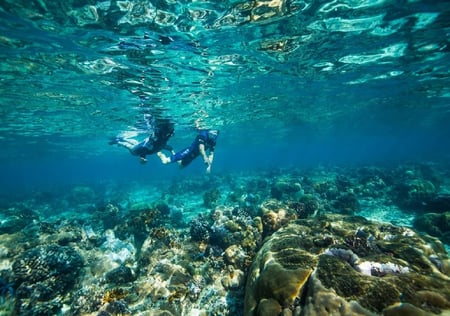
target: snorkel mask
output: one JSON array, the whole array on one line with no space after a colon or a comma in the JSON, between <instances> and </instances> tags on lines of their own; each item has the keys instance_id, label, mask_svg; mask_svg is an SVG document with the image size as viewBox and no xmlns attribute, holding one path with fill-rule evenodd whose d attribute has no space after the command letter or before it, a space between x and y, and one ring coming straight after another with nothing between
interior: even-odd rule
<instances>
[{"instance_id":1,"label":"snorkel mask","mask_svg":"<svg viewBox=\"0 0 450 316\"><path fill-rule=\"evenodd\" d=\"M218 136L219 134L219 130L211 129L213 130L209 130L208 133L208 135L210 138L215 140Z\"/></svg>"}]
</instances>

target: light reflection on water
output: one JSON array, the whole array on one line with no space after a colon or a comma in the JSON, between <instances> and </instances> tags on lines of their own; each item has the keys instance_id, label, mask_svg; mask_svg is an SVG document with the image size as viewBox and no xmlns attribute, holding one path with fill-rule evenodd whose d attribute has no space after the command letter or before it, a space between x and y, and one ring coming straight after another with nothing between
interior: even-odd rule
<instances>
[{"instance_id":1,"label":"light reflection on water","mask_svg":"<svg viewBox=\"0 0 450 316\"><path fill-rule=\"evenodd\" d=\"M218 127L229 131L230 137L236 139L241 128L256 136L249 141L267 138L267 130L274 139L283 139L293 130L316 131L317 135L336 132L336 127L346 118L351 118L351 127L344 132L357 134L368 124L376 128L380 122L400 120L410 122L405 128L422 128L424 109L433 108L426 116L427 122L448 117L449 84L448 79L448 28L445 22L449 16L444 3L416 1L401 6L393 1L332 1L328 2L273 0L269 1L173 2L100 1L88 4L67 2L33 1L2 1L0 37L2 64L1 68L2 140L12 144L17 136L35 137L50 136L55 146L66 147L64 137L76 137L81 142L80 147L99 148L103 138L133 127L145 113L149 113L170 118L176 123L179 137L185 137L197 125Z\"/></svg>"}]
</instances>

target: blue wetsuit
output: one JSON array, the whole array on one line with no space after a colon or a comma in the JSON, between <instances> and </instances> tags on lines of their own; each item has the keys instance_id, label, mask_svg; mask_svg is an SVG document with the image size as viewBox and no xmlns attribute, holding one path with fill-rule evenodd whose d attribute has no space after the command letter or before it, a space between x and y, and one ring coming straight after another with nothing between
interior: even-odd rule
<instances>
[{"instance_id":1,"label":"blue wetsuit","mask_svg":"<svg viewBox=\"0 0 450 316\"><path fill-rule=\"evenodd\" d=\"M170 157L170 162L174 162L181 161L181 165L184 167L191 163L194 159L200 155L199 145L202 144L205 146L205 151L210 150L208 151L213 152L215 148L217 135L215 136L210 135L209 130L200 130L199 134L196 137L192 144L188 147L176 153Z\"/></svg>"}]
</instances>

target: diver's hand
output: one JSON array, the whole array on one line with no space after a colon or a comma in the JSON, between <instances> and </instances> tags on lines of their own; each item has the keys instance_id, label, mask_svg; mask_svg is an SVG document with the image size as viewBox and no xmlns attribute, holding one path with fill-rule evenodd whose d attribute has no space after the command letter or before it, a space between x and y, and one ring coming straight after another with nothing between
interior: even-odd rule
<instances>
[{"instance_id":1,"label":"diver's hand","mask_svg":"<svg viewBox=\"0 0 450 316\"><path fill-rule=\"evenodd\" d=\"M144 157L140 157L140 162L141 164L145 164L147 161L148 160Z\"/></svg>"}]
</instances>

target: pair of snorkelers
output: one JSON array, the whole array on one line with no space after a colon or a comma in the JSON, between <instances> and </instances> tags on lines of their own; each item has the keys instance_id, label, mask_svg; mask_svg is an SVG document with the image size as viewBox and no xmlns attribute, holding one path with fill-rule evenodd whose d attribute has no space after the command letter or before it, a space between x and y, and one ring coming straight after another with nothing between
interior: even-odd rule
<instances>
[{"instance_id":1,"label":"pair of snorkelers","mask_svg":"<svg viewBox=\"0 0 450 316\"><path fill-rule=\"evenodd\" d=\"M139 142L132 138L118 137L113 138L108 144L115 144L127 148L132 155L139 156L141 163L146 163L146 155L156 154L164 164L177 162L181 167L185 167L191 163L197 157L201 156L205 164L207 173L210 173L212 164L214 159L214 151L219 131L215 129L201 129L190 146L176 152L167 143L174 132L174 125L169 121L164 120L154 122L150 127L150 135L144 141ZM167 155L162 152L164 150L170 151L170 155Z\"/></svg>"}]
</instances>

